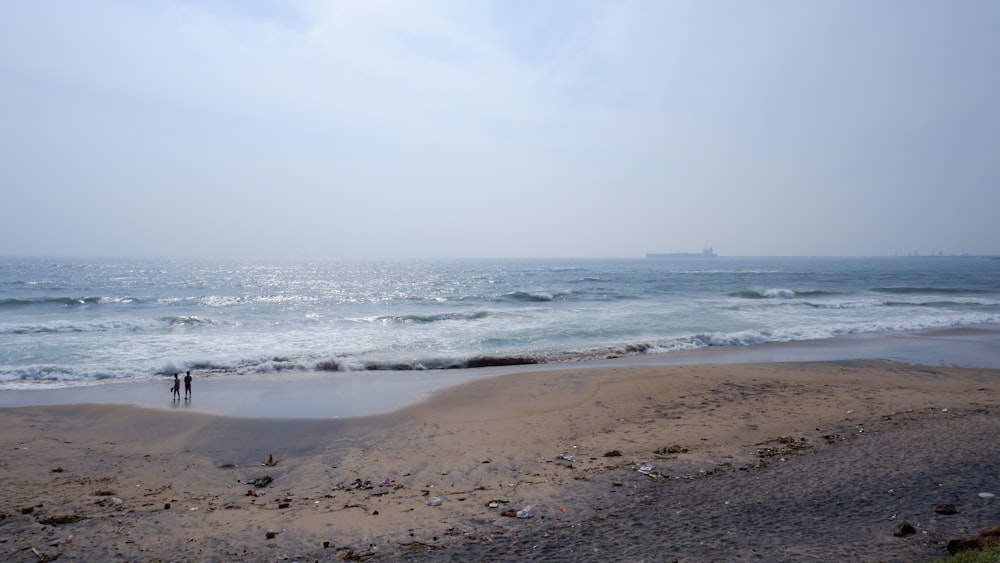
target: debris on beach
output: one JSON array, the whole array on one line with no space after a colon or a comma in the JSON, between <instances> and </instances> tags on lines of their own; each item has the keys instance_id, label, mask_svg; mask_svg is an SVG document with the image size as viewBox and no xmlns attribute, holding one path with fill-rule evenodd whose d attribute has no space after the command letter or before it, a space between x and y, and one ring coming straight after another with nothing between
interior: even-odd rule
<instances>
[{"instance_id":1,"label":"debris on beach","mask_svg":"<svg viewBox=\"0 0 1000 563\"><path fill-rule=\"evenodd\" d=\"M633 470L639 473L647 476L653 479L662 479L667 477L656 471L654 465L647 463L643 463L637 467L635 466L632 467Z\"/></svg>"},{"instance_id":2,"label":"debris on beach","mask_svg":"<svg viewBox=\"0 0 1000 563\"><path fill-rule=\"evenodd\" d=\"M370 480L365 480L363 481L359 478L352 483L353 487L357 490L368 490L374 488Z\"/></svg>"},{"instance_id":3,"label":"debris on beach","mask_svg":"<svg viewBox=\"0 0 1000 563\"><path fill-rule=\"evenodd\" d=\"M46 563L51 561L55 561L60 555L51 556L45 553L41 552L32 546L31 551L37 558L40 563Z\"/></svg>"},{"instance_id":4,"label":"debris on beach","mask_svg":"<svg viewBox=\"0 0 1000 563\"><path fill-rule=\"evenodd\" d=\"M387 477L378 483L378 487L386 487L394 489L398 489L403 488L403 485L398 483L393 479Z\"/></svg>"},{"instance_id":5,"label":"debris on beach","mask_svg":"<svg viewBox=\"0 0 1000 563\"><path fill-rule=\"evenodd\" d=\"M978 494L978 498L979 497L983 499L992 499L996 496L992 493L986 492L982 492Z\"/></svg>"},{"instance_id":6,"label":"debris on beach","mask_svg":"<svg viewBox=\"0 0 1000 563\"><path fill-rule=\"evenodd\" d=\"M527 518L531 518L535 516L535 508L531 505L526 505L523 509L516 512L515 515L517 518L521 518L523 519Z\"/></svg>"},{"instance_id":7,"label":"debris on beach","mask_svg":"<svg viewBox=\"0 0 1000 563\"><path fill-rule=\"evenodd\" d=\"M62 515L43 518L39 518L38 520L39 524L56 526L59 525L73 523L86 519L88 517L75 514L70 514L66 515Z\"/></svg>"},{"instance_id":8,"label":"debris on beach","mask_svg":"<svg viewBox=\"0 0 1000 563\"><path fill-rule=\"evenodd\" d=\"M377 546L370 544L366 551L357 552L352 550L347 551L342 557L343 560L348 561L359 561L365 558L377 556Z\"/></svg>"},{"instance_id":9,"label":"debris on beach","mask_svg":"<svg viewBox=\"0 0 1000 563\"><path fill-rule=\"evenodd\" d=\"M273 477L269 475L265 475L265 476L254 479L249 483L258 488L264 488L273 482Z\"/></svg>"},{"instance_id":10,"label":"debris on beach","mask_svg":"<svg viewBox=\"0 0 1000 563\"><path fill-rule=\"evenodd\" d=\"M562 454L560 454L556 456L555 457L556 460L562 460L570 462L577 462L578 458L574 456L570 455Z\"/></svg>"},{"instance_id":11,"label":"debris on beach","mask_svg":"<svg viewBox=\"0 0 1000 563\"><path fill-rule=\"evenodd\" d=\"M426 501L426 505L434 507L439 506L443 503L441 497L434 496L436 497L429 497Z\"/></svg>"},{"instance_id":12,"label":"debris on beach","mask_svg":"<svg viewBox=\"0 0 1000 563\"><path fill-rule=\"evenodd\" d=\"M262 464L263 466L267 466L272 467L278 464L278 460L273 457L273 455L269 454L268 458Z\"/></svg>"}]
</instances>

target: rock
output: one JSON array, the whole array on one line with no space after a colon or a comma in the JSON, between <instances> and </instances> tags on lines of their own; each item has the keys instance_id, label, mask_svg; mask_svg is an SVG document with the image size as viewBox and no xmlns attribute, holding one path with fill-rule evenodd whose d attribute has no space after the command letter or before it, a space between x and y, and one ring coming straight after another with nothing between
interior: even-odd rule
<instances>
[{"instance_id":1,"label":"rock","mask_svg":"<svg viewBox=\"0 0 1000 563\"><path fill-rule=\"evenodd\" d=\"M1000 524L991 524L981 529L979 535L958 539L950 540L947 545L948 552L952 555L971 550L980 550L992 544L1000 544Z\"/></svg>"},{"instance_id":2,"label":"rock","mask_svg":"<svg viewBox=\"0 0 1000 563\"><path fill-rule=\"evenodd\" d=\"M273 539L276 537L277 533L276 531L267 531L265 535L266 539Z\"/></svg>"},{"instance_id":3,"label":"rock","mask_svg":"<svg viewBox=\"0 0 1000 563\"><path fill-rule=\"evenodd\" d=\"M897 537L902 537L915 534L916 532L915 528L908 522L905 521L900 523L895 526L893 531L893 535Z\"/></svg>"},{"instance_id":4,"label":"rock","mask_svg":"<svg viewBox=\"0 0 1000 563\"><path fill-rule=\"evenodd\" d=\"M940 504L933 509L937 514L948 515L952 515L958 513L957 507L953 504Z\"/></svg>"}]
</instances>

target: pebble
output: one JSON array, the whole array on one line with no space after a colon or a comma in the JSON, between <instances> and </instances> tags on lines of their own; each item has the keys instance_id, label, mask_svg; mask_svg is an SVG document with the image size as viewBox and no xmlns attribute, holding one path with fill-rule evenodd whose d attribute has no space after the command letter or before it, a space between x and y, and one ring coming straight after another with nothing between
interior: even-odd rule
<instances>
[{"instance_id":1,"label":"pebble","mask_svg":"<svg viewBox=\"0 0 1000 563\"><path fill-rule=\"evenodd\" d=\"M985 499L992 499L996 496L992 493L987 492L983 492L978 494L979 497Z\"/></svg>"}]
</instances>

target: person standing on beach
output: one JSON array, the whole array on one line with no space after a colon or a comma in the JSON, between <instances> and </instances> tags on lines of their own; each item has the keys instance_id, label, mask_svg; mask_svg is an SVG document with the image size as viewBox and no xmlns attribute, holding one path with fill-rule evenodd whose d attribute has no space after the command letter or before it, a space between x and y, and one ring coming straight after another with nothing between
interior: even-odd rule
<instances>
[{"instance_id":1,"label":"person standing on beach","mask_svg":"<svg viewBox=\"0 0 1000 563\"><path fill-rule=\"evenodd\" d=\"M184 379L185 395L185 399L190 399L192 396L192 389L191 385L192 383L192 379L191 372L187 371Z\"/></svg>"},{"instance_id":2,"label":"person standing on beach","mask_svg":"<svg viewBox=\"0 0 1000 563\"><path fill-rule=\"evenodd\" d=\"M179 374L175 373L172 389L172 392L174 400L180 400L180 383Z\"/></svg>"}]
</instances>

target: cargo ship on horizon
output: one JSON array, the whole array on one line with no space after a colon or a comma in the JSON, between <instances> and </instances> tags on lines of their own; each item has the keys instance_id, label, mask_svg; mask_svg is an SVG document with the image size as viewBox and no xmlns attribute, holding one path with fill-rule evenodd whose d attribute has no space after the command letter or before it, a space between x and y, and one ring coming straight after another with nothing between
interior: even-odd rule
<instances>
[{"instance_id":1,"label":"cargo ship on horizon","mask_svg":"<svg viewBox=\"0 0 1000 563\"><path fill-rule=\"evenodd\" d=\"M646 258L715 258L717 255L712 247L706 247L699 253L682 252L678 253L646 253Z\"/></svg>"}]
</instances>

